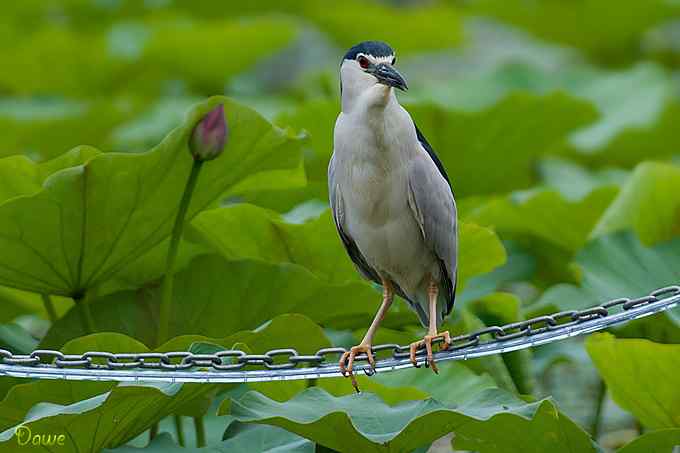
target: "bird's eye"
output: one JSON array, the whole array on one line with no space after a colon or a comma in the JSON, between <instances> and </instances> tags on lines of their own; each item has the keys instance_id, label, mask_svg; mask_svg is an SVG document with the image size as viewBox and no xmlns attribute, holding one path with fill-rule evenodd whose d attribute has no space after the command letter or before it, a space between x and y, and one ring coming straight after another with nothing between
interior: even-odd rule
<instances>
[{"instance_id":1,"label":"bird's eye","mask_svg":"<svg viewBox=\"0 0 680 453\"><path fill-rule=\"evenodd\" d=\"M396 62L396 57L393 57L391 64L394 65Z\"/></svg>"},{"instance_id":2,"label":"bird's eye","mask_svg":"<svg viewBox=\"0 0 680 453\"><path fill-rule=\"evenodd\" d=\"M368 68L369 64L369 59L362 55L358 57L357 60L361 68L366 69Z\"/></svg>"}]
</instances>

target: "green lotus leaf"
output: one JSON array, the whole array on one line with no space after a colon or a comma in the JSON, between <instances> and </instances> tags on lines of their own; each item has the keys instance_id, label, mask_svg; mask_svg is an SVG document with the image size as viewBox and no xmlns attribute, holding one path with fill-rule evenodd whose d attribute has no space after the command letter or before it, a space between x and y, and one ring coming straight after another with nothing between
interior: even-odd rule
<instances>
[{"instance_id":1,"label":"green lotus leaf","mask_svg":"<svg viewBox=\"0 0 680 453\"><path fill-rule=\"evenodd\" d=\"M558 191L566 199L573 202L582 200L595 191L603 186L620 187L629 175L627 171L619 169L590 170L570 160L556 157L547 157L540 162L539 166L542 182L549 187Z\"/></svg>"},{"instance_id":2,"label":"green lotus leaf","mask_svg":"<svg viewBox=\"0 0 680 453\"><path fill-rule=\"evenodd\" d=\"M583 247L592 229L613 199L617 191L615 188L606 187L597 189L581 200L573 202L565 199L557 192L549 190L532 192L519 199L519 195L495 199L468 213L466 219L482 225L491 226L502 235L508 234L532 237L552 244L569 252L574 253Z\"/></svg>"},{"instance_id":3,"label":"green lotus leaf","mask_svg":"<svg viewBox=\"0 0 680 453\"><path fill-rule=\"evenodd\" d=\"M330 212L326 211L316 219L300 224L288 223L277 213L251 205L243 204L205 211L195 218L192 225L212 247L228 260L255 259L273 263L293 263L305 267L323 279L335 284L361 280L338 237ZM468 278L489 272L505 261L505 250L493 231L470 223L461 223L459 233L460 246L459 259L459 288L463 288Z\"/></svg>"},{"instance_id":4,"label":"green lotus leaf","mask_svg":"<svg viewBox=\"0 0 680 453\"><path fill-rule=\"evenodd\" d=\"M79 146L47 162L37 163L22 155L15 155L0 159L0 204L12 198L24 195L30 195L40 191L45 180L52 174L60 170L81 165L100 153L97 149L87 146Z\"/></svg>"},{"instance_id":5,"label":"green lotus leaf","mask_svg":"<svg viewBox=\"0 0 680 453\"><path fill-rule=\"evenodd\" d=\"M305 269L291 265L274 266L248 262L229 263L216 256L207 256L195 259L189 268L176 275L172 316L169 328L170 336L191 335L219 338L241 331L256 328L278 315L289 313L300 313L317 322L327 322L344 315L359 313L368 318L380 301L380 294L366 285L330 286L316 279ZM137 291L124 291L111 294L91 301L91 311L98 330L123 333L135 338L150 346L157 343L156 327L160 297L159 288L142 288ZM41 342L41 347L58 348L68 340L85 334L79 311L74 307L53 325ZM266 280L272 285L261 285Z\"/></svg>"},{"instance_id":6,"label":"green lotus leaf","mask_svg":"<svg viewBox=\"0 0 680 453\"><path fill-rule=\"evenodd\" d=\"M247 186L250 178L287 169L296 172L299 162L299 141L274 127L253 112L225 98L215 97L191 110L184 125L176 129L159 145L147 153L133 155L109 153L98 155L79 166L58 171L45 180L41 191L32 195L10 199L0 205L0 242L4 252L0 258L0 284L43 293L77 296L112 277L131 261L149 251L168 235L192 161L187 150L187 138L195 123L213 106L219 102L225 103L231 138L222 157L205 166L189 209L189 219L226 193L239 193L238 185Z\"/></svg>"},{"instance_id":7,"label":"green lotus leaf","mask_svg":"<svg viewBox=\"0 0 680 453\"><path fill-rule=\"evenodd\" d=\"M680 367L680 345L664 345L641 339L618 339L610 334L600 334L589 337L585 344L589 354L611 393L613 399L618 405L634 414L644 426L650 429L680 428L680 391L676 385L677 371Z\"/></svg>"},{"instance_id":8,"label":"green lotus leaf","mask_svg":"<svg viewBox=\"0 0 680 453\"><path fill-rule=\"evenodd\" d=\"M572 150L570 157L591 167L620 166L630 168L642 161L654 158L661 159L672 157L680 144L675 127L680 117L680 104L671 97L660 105L658 115L642 124L631 125L623 130L604 145L597 148L588 153L584 153ZM621 111L636 110L629 107Z\"/></svg>"},{"instance_id":9,"label":"green lotus leaf","mask_svg":"<svg viewBox=\"0 0 680 453\"><path fill-rule=\"evenodd\" d=\"M646 433L629 443L617 451L617 453L641 453L671 451L680 444L680 428L671 428L652 431Z\"/></svg>"},{"instance_id":10,"label":"green lotus leaf","mask_svg":"<svg viewBox=\"0 0 680 453\"><path fill-rule=\"evenodd\" d=\"M543 96L524 94L512 94L488 109L478 112L459 112L449 111L433 106L415 105L408 108L419 127L438 154L446 167L457 197L479 194L501 193L529 187L534 180L533 165L537 159L563 140L573 131L595 120L595 113L590 105L560 93ZM490 165L491 161L498 165Z\"/></svg>"},{"instance_id":11,"label":"green lotus leaf","mask_svg":"<svg viewBox=\"0 0 680 453\"><path fill-rule=\"evenodd\" d=\"M211 444L202 448L195 448L191 450L200 453L250 453L254 451L262 453L276 453L280 452L295 453L314 453L315 447L312 442L280 428L262 425L244 425L228 439L216 444ZM156 453L186 453L187 448L178 446L169 433L162 433L151 441L147 447L135 447L125 446L110 450L103 450L107 453L133 453L137 452ZM239 424L235 422L231 425Z\"/></svg>"},{"instance_id":12,"label":"green lotus leaf","mask_svg":"<svg viewBox=\"0 0 680 453\"><path fill-rule=\"evenodd\" d=\"M526 445L532 445L531 451L596 451L588 435L561 414L549 400L532 403L520 401L497 389L482 391L462 405L449 406L432 399L402 403L391 407L375 395L367 393L335 397L318 388L311 388L285 403L275 402L255 392L250 392L220 409L221 413L228 412L239 421L279 426L324 446L338 451L393 452L407 452L428 444L452 431L459 445L474 445L474 450L486 453L496 451L498 445L508 446L507 451L525 451ZM530 428L544 435L533 438L516 435Z\"/></svg>"},{"instance_id":13,"label":"green lotus leaf","mask_svg":"<svg viewBox=\"0 0 680 453\"><path fill-rule=\"evenodd\" d=\"M604 213L592 232L592 236L596 237L621 230L631 229L636 232L642 243L648 245L653 245L659 242L664 242L680 235L680 177L680 166L669 164L650 162L646 162L637 166L623 187L619 195Z\"/></svg>"},{"instance_id":14,"label":"green lotus leaf","mask_svg":"<svg viewBox=\"0 0 680 453\"><path fill-rule=\"evenodd\" d=\"M658 244L653 247L645 247L632 232L619 232L594 239L577 255L576 262L581 274L580 286L560 284L548 289L531 309L533 311L569 310L587 308L620 297L637 297L646 295L651 291L658 288L676 284L680 281L680 271L676 265L680 257L680 239ZM673 311L668 316L677 316Z\"/></svg>"}]
</instances>

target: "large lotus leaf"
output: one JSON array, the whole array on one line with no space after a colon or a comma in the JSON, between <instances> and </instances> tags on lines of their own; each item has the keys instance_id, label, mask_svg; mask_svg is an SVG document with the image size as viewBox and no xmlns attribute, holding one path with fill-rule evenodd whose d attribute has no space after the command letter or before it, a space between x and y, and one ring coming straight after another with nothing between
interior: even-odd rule
<instances>
[{"instance_id":1,"label":"large lotus leaf","mask_svg":"<svg viewBox=\"0 0 680 453\"><path fill-rule=\"evenodd\" d=\"M305 267L329 282L336 284L359 280L359 275L346 253L335 228L330 211L325 211L320 217L301 224L286 223L277 213L250 205L242 204L206 211L197 216L192 224L221 255L230 260L247 259L257 259L272 263L293 263ZM468 223L462 223L459 230L460 251L459 256L459 288L463 288L470 277L488 272L505 262L505 252L501 243L491 230Z\"/></svg>"},{"instance_id":2,"label":"large lotus leaf","mask_svg":"<svg viewBox=\"0 0 680 453\"><path fill-rule=\"evenodd\" d=\"M482 390L496 388L494 381L488 374L476 374L463 364L458 362L443 362L438 365L439 375L424 369L406 369L393 372L376 374L372 379L378 383L395 389L406 387L414 388L445 404L460 404L467 401ZM378 392L366 389L370 392L376 393L382 397Z\"/></svg>"},{"instance_id":3,"label":"large lotus leaf","mask_svg":"<svg viewBox=\"0 0 680 453\"><path fill-rule=\"evenodd\" d=\"M680 345L664 345L641 339L618 339L610 334L599 334L589 338L586 343L587 350L611 393L612 397L617 404L635 415L646 428L653 429L680 427L680 391L677 385L677 373L680 368Z\"/></svg>"},{"instance_id":4,"label":"large lotus leaf","mask_svg":"<svg viewBox=\"0 0 680 453\"><path fill-rule=\"evenodd\" d=\"M626 445L617 451L617 453L642 453L671 451L680 444L680 428L666 429L651 431L644 434Z\"/></svg>"},{"instance_id":5,"label":"large lotus leaf","mask_svg":"<svg viewBox=\"0 0 680 453\"><path fill-rule=\"evenodd\" d=\"M277 213L250 204L235 204L227 207L205 211L198 215L192 222L192 227L196 229L208 243L224 257L230 260L255 259L271 263L292 263L305 267L315 274L332 283L343 283L360 278L346 253L337 233L330 211L326 210L319 218L300 224L288 223Z\"/></svg>"},{"instance_id":6,"label":"large lotus leaf","mask_svg":"<svg viewBox=\"0 0 680 453\"><path fill-rule=\"evenodd\" d=\"M568 134L594 120L596 115L591 105L560 93L543 96L524 94L511 95L492 107L482 111L473 113L448 111L434 106L414 105L409 110L420 129L437 152L448 172L457 197L477 194L499 193L529 187L534 180L533 166L538 157L548 152L550 148L565 139Z\"/></svg>"},{"instance_id":7,"label":"large lotus leaf","mask_svg":"<svg viewBox=\"0 0 680 453\"><path fill-rule=\"evenodd\" d=\"M476 374L462 363L456 361L439 363L439 375L414 368L391 372L379 373L371 377L363 376L362 372L356 378L361 391L375 394L388 404L393 405L403 401L422 400L431 397L448 404L460 404L484 389L496 388L494 380L487 374ZM320 379L316 385L333 395L338 396L353 394L355 390L347 378ZM377 359L382 359L380 354Z\"/></svg>"},{"instance_id":8,"label":"large lotus leaf","mask_svg":"<svg viewBox=\"0 0 680 453\"><path fill-rule=\"evenodd\" d=\"M534 237L553 244L569 252L574 253L582 248L594 226L614 197L617 191L615 188L599 188L580 201L569 201L556 192L549 190L539 190L522 197L518 195L494 199L469 213L465 218L478 224L491 226L502 235L506 233Z\"/></svg>"},{"instance_id":9,"label":"large lotus leaf","mask_svg":"<svg viewBox=\"0 0 680 453\"><path fill-rule=\"evenodd\" d=\"M562 83L566 85L567 90L575 96L584 97L594 103L602 115L598 122L577 132L571 136L569 142L579 152L587 155L598 151L609 144L623 131L641 127L650 127L657 122L666 102L673 98L673 81L669 73L660 65L640 63L626 70L606 71L590 67L580 68L563 75ZM621 92L628 92L629 96L620 96Z\"/></svg>"},{"instance_id":10,"label":"large lotus leaf","mask_svg":"<svg viewBox=\"0 0 680 453\"><path fill-rule=\"evenodd\" d=\"M506 262L501 266L488 273L471 278L465 288L461 292L457 294L456 301L457 304L464 304L493 293L497 290L513 282L530 280L536 272L536 259L515 241L507 240L502 242L506 250L507 256Z\"/></svg>"},{"instance_id":11,"label":"large lotus leaf","mask_svg":"<svg viewBox=\"0 0 680 453\"><path fill-rule=\"evenodd\" d=\"M518 0L480 0L469 4L471 13L488 15L498 19L518 25L540 37L576 47L584 51L590 57L609 63L618 63L625 62L638 52L643 33L654 25L679 13L677 6L664 0L651 0L643 3L633 0L618 1L614 0L588 0L575 3L567 3L557 0L548 0L537 3L529 3ZM603 28L603 23L609 24Z\"/></svg>"},{"instance_id":12,"label":"large lotus leaf","mask_svg":"<svg viewBox=\"0 0 680 453\"><path fill-rule=\"evenodd\" d=\"M333 137L332 130L340 110L339 102L323 99L309 101L297 109L284 112L277 117L276 124L289 126L309 132L310 138L304 145L309 149L305 156L305 170L309 181L319 183L324 188L319 198L326 200L328 198L327 191L327 178L328 166L333 150Z\"/></svg>"},{"instance_id":13,"label":"large lotus leaf","mask_svg":"<svg viewBox=\"0 0 680 453\"><path fill-rule=\"evenodd\" d=\"M81 165L99 153L97 149L87 146L79 146L65 153L58 157L43 163L36 163L22 155L15 155L0 159L0 203L15 197L23 195L30 195L40 191L45 180L52 174L60 170Z\"/></svg>"},{"instance_id":14,"label":"large lotus leaf","mask_svg":"<svg viewBox=\"0 0 680 453\"><path fill-rule=\"evenodd\" d=\"M404 401L423 400L429 397L428 393L406 383L404 385L392 386L383 384L373 377L367 377L361 373L355 376L360 391L375 394L388 404L393 405ZM335 396L342 396L351 394L356 392L350 380L346 378L319 379L314 385ZM278 401L285 401L291 399L294 395L283 400L267 396Z\"/></svg>"},{"instance_id":15,"label":"large lotus leaf","mask_svg":"<svg viewBox=\"0 0 680 453\"><path fill-rule=\"evenodd\" d=\"M204 453L250 453L254 452L265 453L314 453L315 447L312 442L297 435L276 427L261 425L246 425L233 436L217 444L211 444L202 448L192 448L191 452ZM188 449L177 445L169 433L162 433L151 441L148 446L141 448L126 446L103 451L109 453L133 453L137 452L154 453L186 453Z\"/></svg>"},{"instance_id":16,"label":"large lotus leaf","mask_svg":"<svg viewBox=\"0 0 680 453\"><path fill-rule=\"evenodd\" d=\"M595 237L621 230L631 229L635 231L643 244L651 245L669 240L680 235L680 166L662 163L648 162L637 166L631 176L626 182L618 196L602 216L591 234Z\"/></svg>"},{"instance_id":17,"label":"large lotus leaf","mask_svg":"<svg viewBox=\"0 0 680 453\"><path fill-rule=\"evenodd\" d=\"M451 432L464 443L475 445L474 449L483 452L498 451L498 445L509 446L508 451L580 451L595 451L593 444L586 434L558 412L549 400L527 404L499 390L485 390L457 407L448 406L431 399L403 403L390 407L374 394L363 393L335 398L319 388L310 388L286 403L277 403L253 391L232 402L230 407L221 407L222 413L229 411L237 420L244 422L263 423L278 426L338 451L391 452L408 452L425 445ZM517 435L536 423L534 429L544 435L536 438Z\"/></svg>"},{"instance_id":18,"label":"large lotus leaf","mask_svg":"<svg viewBox=\"0 0 680 453\"><path fill-rule=\"evenodd\" d=\"M43 401L35 405L23 419L16 420L15 425L0 433L0 442L11 448L16 448L21 431L17 434L17 429L21 426L29 428L33 432L66 434L65 448L75 451L98 451L105 447L113 447L123 444L148 428L152 424L164 416L173 412L185 401L199 396L212 386L185 386L181 384L161 383L136 384L138 385L121 384L107 392L66 405L43 402L50 397L45 394L40 395ZM43 447L31 445L26 451L44 451ZM51 383L57 385L62 383Z\"/></svg>"},{"instance_id":19,"label":"large lotus leaf","mask_svg":"<svg viewBox=\"0 0 680 453\"><path fill-rule=\"evenodd\" d=\"M497 416L493 427L489 427L482 423L477 423L466 425L461 434L456 433L452 441L453 447L457 450L470 450L482 453L493 453L501 451L511 453L520 453L531 452L540 453L549 451L566 453L597 452L602 451L584 430L570 418L557 408L554 402L548 402L544 400L531 421L503 413Z\"/></svg>"},{"instance_id":20,"label":"large lotus leaf","mask_svg":"<svg viewBox=\"0 0 680 453\"><path fill-rule=\"evenodd\" d=\"M613 187L600 187L581 200L570 201L556 191L539 189L516 193L504 197L494 198L469 210L464 217L470 221L494 228L502 238L515 240L526 250L530 252L537 262L535 280L542 286L562 281L575 281L572 270L568 266L574 255L584 244L592 229L615 195L617 189Z\"/></svg>"},{"instance_id":21,"label":"large lotus leaf","mask_svg":"<svg viewBox=\"0 0 680 453\"><path fill-rule=\"evenodd\" d=\"M305 316L290 314L276 316L270 321L264 324L257 329L240 331L224 337L208 337L204 335L181 335L169 340L156 350L166 351L188 350L190 346L198 347L204 345L220 346L224 348L230 348L237 344L241 347L255 353L265 352L271 349L292 348L303 354L313 353L322 348L329 347L330 343L320 327Z\"/></svg>"},{"instance_id":22,"label":"large lotus leaf","mask_svg":"<svg viewBox=\"0 0 680 453\"><path fill-rule=\"evenodd\" d=\"M112 293L125 290L133 291L142 287L151 288L159 286L166 270L168 249L170 238L169 237L129 264L110 279L97 288L97 293L99 297ZM191 235L186 231L180 243L175 265L175 271L177 272L186 267L197 256L213 253L210 247L196 240L192 240Z\"/></svg>"},{"instance_id":23,"label":"large lotus leaf","mask_svg":"<svg viewBox=\"0 0 680 453\"><path fill-rule=\"evenodd\" d=\"M608 70L577 61L570 49L546 45L531 39L519 31L483 21L473 21L468 27L471 42L469 51L438 63L449 71L435 71L434 75L422 74L422 59L407 63L402 69L408 77L412 70L419 76L405 96L409 101L431 102L444 107L477 110L489 106L515 91L526 91L538 94L559 90L591 102L601 115L597 121L580 129L569 137L569 149L580 157L597 159L596 154L604 148L610 151L609 158L629 160L632 155L670 155L674 146L663 149L664 143L661 139L668 139L667 144L678 143L667 120L661 137L648 133L658 128L660 115L673 102L675 83L670 72L660 65L644 62L624 69ZM632 148L616 138L618 134L642 127L647 133L648 142L636 141L642 148L629 154ZM617 148L612 147L612 138L627 149L623 155L617 156Z\"/></svg>"},{"instance_id":24,"label":"large lotus leaf","mask_svg":"<svg viewBox=\"0 0 680 453\"><path fill-rule=\"evenodd\" d=\"M632 167L641 161L653 158L667 158L673 156L680 145L680 140L676 132L676 126L680 117L680 102L667 100L657 118L647 124L630 126L624 130L605 145L588 153L584 153L572 150L571 157L588 165L596 167L609 166L617 166Z\"/></svg>"},{"instance_id":25,"label":"large lotus leaf","mask_svg":"<svg viewBox=\"0 0 680 453\"><path fill-rule=\"evenodd\" d=\"M188 347L187 338L199 341L223 337L247 329L254 329L278 315L298 310L313 318L326 319L330 294L336 298L332 307L338 306L340 315L344 310L364 310L366 316L378 305L380 298L378 293L369 288L364 288L369 294L373 293L373 305L343 308L341 302L352 299L356 294L356 287L349 286L333 292L333 287L319 285L316 290L307 288L314 284L314 279L297 277L298 283L291 290L290 296L276 292L274 288L265 289L254 277L247 278L248 270L253 271L254 264L245 262L245 267L225 265L219 261L222 266L217 266L211 285L232 274L235 283L240 275L244 279L239 283L245 291L240 292L226 284L221 294L216 293L207 300L199 294L182 300L186 303L178 305L169 329L173 336L183 335L172 340L166 345L165 350ZM125 334L135 338L147 345L155 345L157 341L158 297L150 290L143 289L136 292L132 291L117 293L92 301L92 313L95 323L100 330ZM42 348L58 348L71 339L84 334L78 310L72 309L52 326L41 343ZM288 283L296 280L295 272L301 272L308 277L308 272L290 265L275 269L276 273L267 275L255 266L257 276ZM277 344L271 347L287 347L281 342L290 343L295 341L282 320L271 327L281 327ZM301 335L310 335L313 324L308 321L299 331ZM272 296L249 291L256 288L266 291L273 291ZM274 297L289 297L290 307ZM254 348L261 346L244 339L245 343ZM295 315L282 315L291 319L306 318ZM228 337L228 342L234 343L239 339ZM208 291L215 286L203 287L203 291ZM304 342L295 344L290 347L304 346ZM311 291L307 300L304 291ZM304 293L300 296L294 293L298 290ZM316 300L322 300L325 304L317 304ZM278 304L271 304L271 300L277 300ZM203 263L208 265L210 258Z\"/></svg>"},{"instance_id":26,"label":"large lotus leaf","mask_svg":"<svg viewBox=\"0 0 680 453\"><path fill-rule=\"evenodd\" d=\"M275 265L250 261L229 262L216 255L195 258L186 269L176 274L170 329L171 335L196 334L219 337L241 330L255 328L277 315L287 313L301 313L320 323L328 323L336 319L354 315L366 319L372 316L380 303L380 294L365 283L357 282L340 285L332 285L322 281L302 267L289 264ZM117 292L92 301L91 308L95 324L99 330L121 332L134 337L150 345L155 343L156 329L148 327L157 322L160 293L158 286L134 291ZM43 341L43 346L59 346L69 339L84 334L78 310L72 309L51 328Z\"/></svg>"},{"instance_id":27,"label":"large lotus leaf","mask_svg":"<svg viewBox=\"0 0 680 453\"><path fill-rule=\"evenodd\" d=\"M565 310L580 309L606 302L611 299L623 297L637 297L645 295L654 289L680 283L680 270L677 265L680 255L680 238L648 248L642 245L634 234L629 232L621 232L597 238L589 242L577 256L576 261L582 275L580 286L560 284L548 289L532 309Z\"/></svg>"},{"instance_id":28,"label":"large lotus leaf","mask_svg":"<svg viewBox=\"0 0 680 453\"><path fill-rule=\"evenodd\" d=\"M4 252L0 260L0 283L18 288L53 294L78 295L113 276L130 262L151 249L168 235L192 161L187 149L187 140L194 125L206 112L220 102L224 103L230 130L230 137L223 156L205 165L189 209L189 219L227 192L238 192L238 185L248 187L248 180L262 172L270 174L286 169L296 171L299 161L299 142L281 130L274 128L255 113L225 98L215 97L191 110L184 125L176 129L157 147L146 153L133 155L109 153L97 155L83 165L56 172L46 179L40 192L29 196L11 199L0 205L0 240Z\"/></svg>"}]
</instances>

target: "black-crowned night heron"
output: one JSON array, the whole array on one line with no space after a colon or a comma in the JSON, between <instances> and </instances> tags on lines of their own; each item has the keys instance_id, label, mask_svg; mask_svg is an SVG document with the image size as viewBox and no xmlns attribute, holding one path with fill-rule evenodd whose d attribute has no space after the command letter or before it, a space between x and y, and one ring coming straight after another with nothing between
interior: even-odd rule
<instances>
[{"instance_id":1,"label":"black-crowned night heron","mask_svg":"<svg viewBox=\"0 0 680 453\"><path fill-rule=\"evenodd\" d=\"M408 113L398 102L394 88L406 90L407 86L403 76L394 68L395 56L390 46L382 42L368 41L354 46L346 53L340 67L342 110L337 119L334 131L334 150L328 171L330 202L338 233L350 257L362 275L383 287L383 301L363 340L342 356L340 364L343 374L352 376L353 361L358 353L365 353L371 365L375 364L371 349L374 334L389 308L395 293L407 300L428 331L422 340L412 343L410 350L411 362L416 365L416 351L425 345L428 365L437 373L432 354L432 340L443 339L443 349L450 343L449 332L437 332L443 319L452 309L455 296L457 268L457 216L454 198L448 177L439 159Z\"/></svg>"}]
</instances>

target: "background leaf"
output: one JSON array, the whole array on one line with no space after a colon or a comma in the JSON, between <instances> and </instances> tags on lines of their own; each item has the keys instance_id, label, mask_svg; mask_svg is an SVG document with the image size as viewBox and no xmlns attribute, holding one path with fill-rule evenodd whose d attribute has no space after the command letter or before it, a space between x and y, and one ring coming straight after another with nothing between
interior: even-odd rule
<instances>
[{"instance_id":1,"label":"background leaf","mask_svg":"<svg viewBox=\"0 0 680 453\"><path fill-rule=\"evenodd\" d=\"M615 401L623 408L630 411L649 429L670 428L677 428L680 424L680 393L673 383L674 377L680 364L680 347L676 345L666 345L656 344L646 340L630 339L618 339L606 334L599 334L589 338L586 344L590 355L612 394Z\"/></svg>"}]
</instances>

